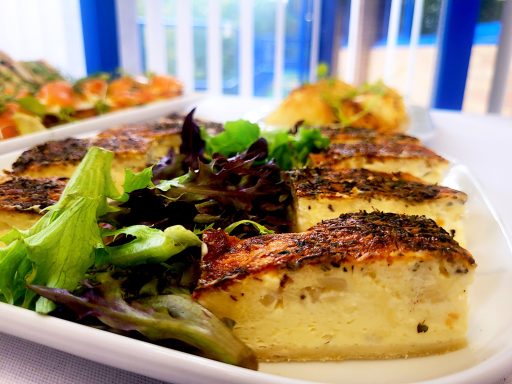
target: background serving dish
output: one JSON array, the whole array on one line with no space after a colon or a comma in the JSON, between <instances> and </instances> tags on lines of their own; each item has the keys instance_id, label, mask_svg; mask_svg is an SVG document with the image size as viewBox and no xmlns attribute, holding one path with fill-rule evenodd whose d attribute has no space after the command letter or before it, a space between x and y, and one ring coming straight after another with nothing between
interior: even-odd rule
<instances>
[{"instance_id":1,"label":"background serving dish","mask_svg":"<svg viewBox=\"0 0 512 384\"><path fill-rule=\"evenodd\" d=\"M29 147L50 140L57 140L73 136L77 136L123 124L144 122L175 112L181 112L188 106L198 101L202 96L198 94L191 94L177 97L167 100L157 101L146 105L133 107L90 118L67 124L57 126L44 131L0 141L0 154Z\"/></svg>"}]
</instances>

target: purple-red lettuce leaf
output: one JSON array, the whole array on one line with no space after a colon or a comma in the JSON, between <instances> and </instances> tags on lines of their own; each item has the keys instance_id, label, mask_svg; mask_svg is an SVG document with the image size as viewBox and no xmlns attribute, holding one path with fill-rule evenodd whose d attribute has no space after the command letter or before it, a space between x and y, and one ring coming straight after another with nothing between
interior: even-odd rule
<instances>
[{"instance_id":1,"label":"purple-red lettuce leaf","mask_svg":"<svg viewBox=\"0 0 512 384\"><path fill-rule=\"evenodd\" d=\"M281 169L272 161L262 162L267 158L268 152L267 142L263 139L258 139L245 151L230 158L216 154L210 163L199 162L197 170L190 170L186 173L173 179L161 181L155 188L136 191L130 194L130 199L121 206L121 210L101 219L111 223L116 227L138 224L150 225L162 229L171 225L180 224L191 230L201 229L209 225L223 228L239 220L253 220L275 231L285 231L289 230L288 212L291 201L291 195L289 187L282 177ZM253 226L244 226L245 229L254 230Z\"/></svg>"},{"instance_id":2,"label":"purple-red lettuce leaf","mask_svg":"<svg viewBox=\"0 0 512 384\"><path fill-rule=\"evenodd\" d=\"M136 331L153 341L173 339L182 341L200 350L205 357L211 358L219 361L252 369L257 369L257 361L253 351L235 337L227 325L202 306L192 300L190 294L180 291L170 294L153 296L128 302L123 297L123 292L120 281L112 278L110 273L96 274L96 282L88 285L82 296L76 296L66 290L41 286L28 286L38 294L48 299L61 304L74 311L80 319L89 316L96 317L103 323L116 330L129 331Z\"/></svg>"},{"instance_id":3,"label":"purple-red lettuce leaf","mask_svg":"<svg viewBox=\"0 0 512 384\"><path fill-rule=\"evenodd\" d=\"M204 156L205 142L201 137L200 128L194 121L194 116L195 108L185 117L181 132L181 142L178 155L173 148L170 148L167 154L153 167L153 180L155 181L171 179L187 173L189 169L197 169L198 165L201 161L207 161Z\"/></svg>"},{"instance_id":4,"label":"purple-red lettuce leaf","mask_svg":"<svg viewBox=\"0 0 512 384\"><path fill-rule=\"evenodd\" d=\"M214 222L218 225L224 227L236 221L246 219L256 221L275 230L283 231L289 226L286 219L291 198L289 186L283 181L281 170L273 161L259 163L268 156L267 145L265 139L259 139L244 152L230 158L215 154L210 164L199 163L198 169L176 179L163 182L155 187L162 190L167 198L175 202L184 202L193 203L197 211L195 222L202 225Z\"/></svg>"}]
</instances>

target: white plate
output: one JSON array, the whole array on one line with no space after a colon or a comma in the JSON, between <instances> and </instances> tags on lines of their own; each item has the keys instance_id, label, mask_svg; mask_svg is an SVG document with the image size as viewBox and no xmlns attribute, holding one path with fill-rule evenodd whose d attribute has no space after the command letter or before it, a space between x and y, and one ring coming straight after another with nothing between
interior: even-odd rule
<instances>
[{"instance_id":1,"label":"white plate","mask_svg":"<svg viewBox=\"0 0 512 384\"><path fill-rule=\"evenodd\" d=\"M191 94L178 97L172 99L154 102L146 105L129 108L105 114L100 116L84 119L76 122L60 125L50 129L32 134L17 137L0 141L0 154L4 154L13 151L29 147L43 142L49 140L57 140L88 133L99 130L104 129L123 124L132 123L137 123L161 117L174 112L180 112L189 106L200 100L203 96L196 94Z\"/></svg>"},{"instance_id":2,"label":"white plate","mask_svg":"<svg viewBox=\"0 0 512 384\"><path fill-rule=\"evenodd\" d=\"M498 219L469 171L461 164L451 168L444 184L465 191L469 194L467 225L468 246L478 263L475 280L470 291L470 318L467 348L440 356L382 361L353 361L318 363L291 363L261 364L261 370L257 372L227 365L59 319L41 315L16 307L0 303L0 329L4 332L89 359L155 378L180 383L302 383L306 381L341 383L410 383L414 382L435 383L473 383L494 382L509 373L512 360L512 309L509 303L512 290L512 253L510 244ZM9 166L15 154L0 156L0 168Z\"/></svg>"}]
</instances>

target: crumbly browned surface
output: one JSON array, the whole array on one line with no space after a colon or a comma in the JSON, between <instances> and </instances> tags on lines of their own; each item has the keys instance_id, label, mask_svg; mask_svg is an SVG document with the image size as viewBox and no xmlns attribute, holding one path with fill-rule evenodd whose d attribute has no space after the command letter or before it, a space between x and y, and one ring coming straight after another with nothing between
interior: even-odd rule
<instances>
[{"instance_id":1,"label":"crumbly browned surface","mask_svg":"<svg viewBox=\"0 0 512 384\"><path fill-rule=\"evenodd\" d=\"M56 203L59 199L66 185L67 179L63 178L46 178L36 179L21 177L14 177L0 184L0 210L13 211L27 211L29 210L38 212L43 209Z\"/></svg>"},{"instance_id":2,"label":"crumbly browned surface","mask_svg":"<svg viewBox=\"0 0 512 384\"><path fill-rule=\"evenodd\" d=\"M144 155L150 150L150 140L145 138L132 135L122 135L120 136L100 137L89 140L83 139L70 138L56 141L50 141L33 147L23 152L12 165L12 174L17 175L21 175L27 172L35 171L53 165L78 165L85 155L90 146L96 146L113 151L116 157L125 157L135 154Z\"/></svg>"},{"instance_id":3,"label":"crumbly browned surface","mask_svg":"<svg viewBox=\"0 0 512 384\"><path fill-rule=\"evenodd\" d=\"M346 127L335 125L328 125L320 127L323 135L329 138L331 143L369 142L377 143L386 142L390 142L408 144L420 144L420 140L412 136L401 133L391 133L375 131L374 129L355 127Z\"/></svg>"},{"instance_id":4,"label":"crumbly browned surface","mask_svg":"<svg viewBox=\"0 0 512 384\"><path fill-rule=\"evenodd\" d=\"M114 152L117 157L125 157L133 155L144 156L151 153L153 143L167 136L180 134L184 117L179 115L171 115L154 123L134 124L117 127L103 131L95 137L90 139L84 139L70 138L62 140L50 141L35 146L23 152L12 165L12 173L20 175L30 170L37 170L49 165L77 165L85 155L90 146L98 146ZM199 125L205 126L208 130L219 132L222 128L222 124L211 122L196 120Z\"/></svg>"},{"instance_id":5,"label":"crumbly browned surface","mask_svg":"<svg viewBox=\"0 0 512 384\"><path fill-rule=\"evenodd\" d=\"M180 134L185 116L178 114L173 114L166 117L162 118L155 122L125 125L108 129L99 133L97 137L103 137L136 136L154 140L164 136ZM221 132L223 125L219 123L195 119L196 124L203 126L208 130L212 132Z\"/></svg>"},{"instance_id":6,"label":"crumbly browned surface","mask_svg":"<svg viewBox=\"0 0 512 384\"><path fill-rule=\"evenodd\" d=\"M232 237L219 230L208 230L202 237L208 248L208 253L203 257L201 269L202 273L195 295L200 295L201 291L218 287L248 276L275 269L297 269L307 265L319 265L324 268L337 268L343 264L362 265L385 259L388 263L415 258L419 260L438 259L444 262L456 265L458 272L465 273L476 264L469 252L464 249L443 229L436 225L434 221L423 216L411 216L377 212L361 212L350 214L344 214L335 219L323 221L306 232L268 235L259 236L243 240Z\"/></svg>"},{"instance_id":7,"label":"crumbly browned surface","mask_svg":"<svg viewBox=\"0 0 512 384\"><path fill-rule=\"evenodd\" d=\"M23 152L13 164L12 167L13 174L22 173L32 167L43 167L47 165L58 163L63 163L78 164L85 155L90 145L90 141L86 139L69 138L64 140L50 141L35 146Z\"/></svg>"},{"instance_id":8,"label":"crumbly browned surface","mask_svg":"<svg viewBox=\"0 0 512 384\"><path fill-rule=\"evenodd\" d=\"M157 139L162 136L176 134L180 134L183 123L184 116L173 115L167 118L163 118L156 122L125 125L108 129L101 132L96 136L100 138L126 136L134 136L152 139Z\"/></svg>"},{"instance_id":9,"label":"crumbly browned surface","mask_svg":"<svg viewBox=\"0 0 512 384\"><path fill-rule=\"evenodd\" d=\"M310 158L314 166L327 167L334 165L341 160L356 157L363 157L368 159L377 161L389 158L412 159L425 159L438 162L447 163L447 160L438 155L431 150L419 144L389 141L377 142L361 141L363 142L345 143L335 143L330 145L327 150L319 153L311 153Z\"/></svg>"},{"instance_id":10,"label":"crumbly browned surface","mask_svg":"<svg viewBox=\"0 0 512 384\"><path fill-rule=\"evenodd\" d=\"M150 140L145 138L134 135L120 135L122 136L100 137L91 140L90 145L92 146L96 146L112 151L117 156L131 154L146 154L150 147Z\"/></svg>"},{"instance_id":11,"label":"crumbly browned surface","mask_svg":"<svg viewBox=\"0 0 512 384\"><path fill-rule=\"evenodd\" d=\"M173 124L131 124L113 128L101 132L96 136L99 138L105 138L125 136L132 136L151 139L157 139L166 135L179 134L181 131L181 123L175 125Z\"/></svg>"},{"instance_id":12,"label":"crumbly browned surface","mask_svg":"<svg viewBox=\"0 0 512 384\"><path fill-rule=\"evenodd\" d=\"M334 170L327 168L305 168L287 172L291 187L297 197L314 198L318 196L324 198L347 197L356 197L366 199L377 197L395 198L411 202L420 202L449 197L464 202L468 199L465 193L446 187L424 183L422 180L407 173L390 173L378 172L365 169L346 169Z\"/></svg>"}]
</instances>

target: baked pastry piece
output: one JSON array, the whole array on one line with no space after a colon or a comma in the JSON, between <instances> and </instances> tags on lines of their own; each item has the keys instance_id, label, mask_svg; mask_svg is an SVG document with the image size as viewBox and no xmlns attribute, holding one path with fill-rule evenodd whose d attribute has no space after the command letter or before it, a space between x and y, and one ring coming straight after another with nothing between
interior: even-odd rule
<instances>
[{"instance_id":1,"label":"baked pastry piece","mask_svg":"<svg viewBox=\"0 0 512 384\"><path fill-rule=\"evenodd\" d=\"M242 241L219 230L206 231L203 238L209 250L202 260L202 275L193 297L219 317L234 320L234 334L252 348L260 359L266 361L299 360L380 359L436 354L457 349L466 345L467 316L467 294L475 269L475 262L471 255L457 244L450 235L431 220L424 217L375 212L371 213L360 212L325 221L306 232L257 236Z\"/></svg>"},{"instance_id":2,"label":"baked pastry piece","mask_svg":"<svg viewBox=\"0 0 512 384\"><path fill-rule=\"evenodd\" d=\"M126 125L108 129L99 133L97 137L100 138L125 137L134 137L147 139L150 143L150 147L148 151L148 163L151 164L158 162L158 160L167 154L170 149L174 149L177 153L181 144L181 132L185 116L178 114L172 114L155 122ZM223 129L223 125L219 123L194 119L194 122L198 125L206 128L211 133L218 133Z\"/></svg>"},{"instance_id":3,"label":"baked pastry piece","mask_svg":"<svg viewBox=\"0 0 512 384\"><path fill-rule=\"evenodd\" d=\"M36 178L53 177L70 177L81 160L85 155L90 145L90 141L85 139L67 138L69 139L54 141L48 141L42 144L37 145L23 152L12 165L11 174L18 176L23 176Z\"/></svg>"},{"instance_id":4,"label":"baked pastry piece","mask_svg":"<svg viewBox=\"0 0 512 384\"><path fill-rule=\"evenodd\" d=\"M20 177L12 177L0 183L0 235L8 231L13 228L22 229L26 229L33 225L41 216L43 209L54 204L58 201L67 181L65 178L50 178L36 179Z\"/></svg>"},{"instance_id":5,"label":"baked pastry piece","mask_svg":"<svg viewBox=\"0 0 512 384\"><path fill-rule=\"evenodd\" d=\"M138 172L147 166L151 143L148 139L127 135L116 137L104 137L89 139L80 139L72 138L56 141L49 141L31 148L23 152L13 164L11 173L12 175L36 178L53 177L71 177L76 168L91 146L98 146L113 151L115 155L112 171L112 176L117 185L121 185L124 179L125 167Z\"/></svg>"},{"instance_id":6,"label":"baked pastry piece","mask_svg":"<svg viewBox=\"0 0 512 384\"><path fill-rule=\"evenodd\" d=\"M99 133L97 139L117 139L121 137L128 138L143 138L149 142L148 155L148 163L156 163L160 158L166 155L170 148L177 150L182 142L180 137L181 133L182 119L178 122L169 122L169 124L134 124L111 128Z\"/></svg>"},{"instance_id":7,"label":"baked pastry piece","mask_svg":"<svg viewBox=\"0 0 512 384\"><path fill-rule=\"evenodd\" d=\"M331 144L326 150L319 153L310 153L309 158L312 167L317 167L337 169L356 168L364 168L376 171L387 172L406 172L423 180L428 183L439 183L449 165L448 161L419 143L410 142L408 138L404 141L392 139L380 138L376 140L348 142L344 143L340 142Z\"/></svg>"},{"instance_id":8,"label":"baked pastry piece","mask_svg":"<svg viewBox=\"0 0 512 384\"><path fill-rule=\"evenodd\" d=\"M392 142L399 144L421 144L421 142L418 138L401 133L391 132L381 132L366 128L354 127L344 127L337 125L328 125L320 127L323 136L329 137L330 143L359 143L363 142L380 143Z\"/></svg>"},{"instance_id":9,"label":"baked pastry piece","mask_svg":"<svg viewBox=\"0 0 512 384\"><path fill-rule=\"evenodd\" d=\"M406 109L401 96L392 89L379 82L357 88L340 80L334 79L326 79L310 84L306 84L292 91L275 110L270 113L264 120L266 124L276 126L292 127L301 121L308 125L323 125L333 123L339 123L345 126L353 126L369 128L382 132L399 132L405 130L408 120Z\"/></svg>"},{"instance_id":10,"label":"baked pastry piece","mask_svg":"<svg viewBox=\"0 0 512 384\"><path fill-rule=\"evenodd\" d=\"M364 169L350 169L334 170L323 168L307 168L290 171L287 173L294 199L294 227L296 231L302 232L323 220L337 217L341 214L362 211L379 211L413 215L424 215L434 220L456 239L460 244L464 245L463 221L467 197L465 193L446 187L424 183L419 179L406 173L385 173L372 171Z\"/></svg>"},{"instance_id":11,"label":"baked pastry piece","mask_svg":"<svg viewBox=\"0 0 512 384\"><path fill-rule=\"evenodd\" d=\"M108 129L100 133L96 137L84 139L72 138L55 141L49 141L31 148L23 152L13 164L11 174L36 178L43 177L70 177L91 146L97 146L114 152L115 157L113 163L112 176L117 185L122 185L126 168L139 172L146 167L157 162L171 149L178 150L181 143L181 132L184 116L172 115L152 123L126 125ZM197 124L204 126L210 132L219 132L222 128L222 124L211 122L196 120Z\"/></svg>"}]
</instances>

